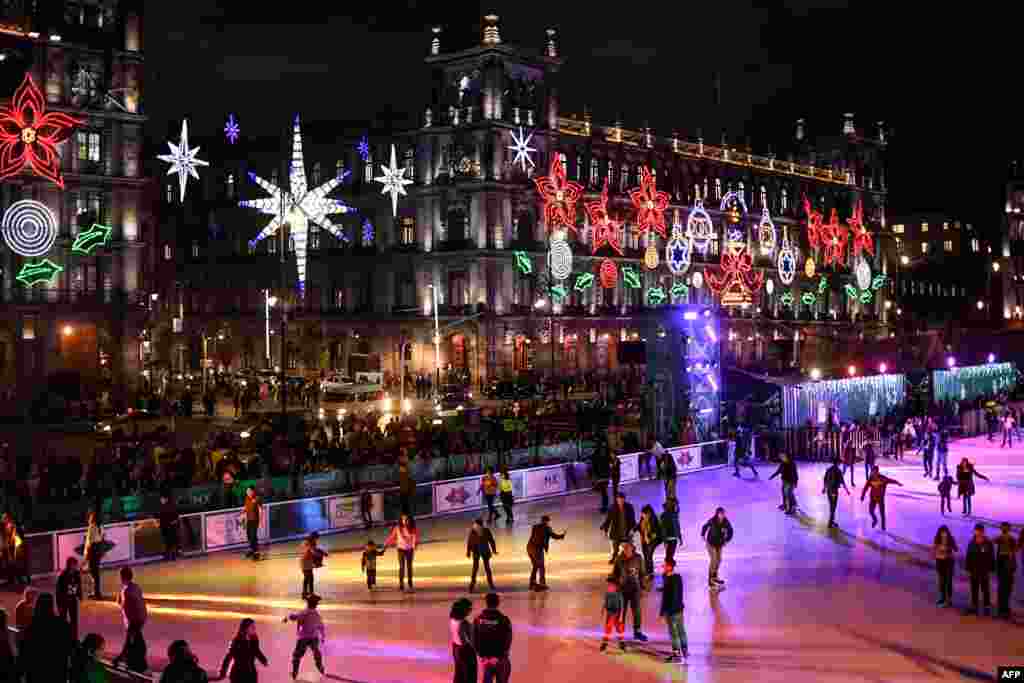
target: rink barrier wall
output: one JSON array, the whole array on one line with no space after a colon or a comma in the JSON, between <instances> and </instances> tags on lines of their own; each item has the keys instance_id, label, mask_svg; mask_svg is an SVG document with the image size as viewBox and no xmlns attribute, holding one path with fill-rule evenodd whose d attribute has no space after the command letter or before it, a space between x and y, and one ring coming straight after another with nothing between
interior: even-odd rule
<instances>
[{"instance_id":1,"label":"rink barrier wall","mask_svg":"<svg viewBox=\"0 0 1024 683\"><path fill-rule=\"evenodd\" d=\"M313 531L326 535L364 528L360 493L331 495L264 503L258 536L261 546L303 538ZM241 507L181 515L179 527L179 551L185 557L246 547L246 536ZM516 504L592 491L594 487L589 463L573 461L510 471ZM417 485L409 504L417 520L480 510L486 506L480 489L482 474ZM104 534L114 545L101 563L104 568L143 564L161 559L165 549L156 519L148 518L104 525ZM28 534L25 539L31 576L36 579L57 575L69 556L81 557L85 527ZM719 440L668 449L681 475L725 465L728 461L730 442ZM398 487L372 491L370 508L374 526L389 525L397 521L403 506ZM654 459L641 452L620 455L621 485L654 478L656 471Z\"/></svg>"}]
</instances>

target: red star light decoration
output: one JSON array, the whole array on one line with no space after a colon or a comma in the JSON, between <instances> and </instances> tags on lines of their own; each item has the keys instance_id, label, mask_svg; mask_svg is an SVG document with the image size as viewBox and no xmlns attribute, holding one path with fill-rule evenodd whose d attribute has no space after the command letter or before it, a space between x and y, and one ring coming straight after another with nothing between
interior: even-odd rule
<instances>
[{"instance_id":1,"label":"red star light decoration","mask_svg":"<svg viewBox=\"0 0 1024 683\"><path fill-rule=\"evenodd\" d=\"M821 243L824 248L824 265L839 265L844 261L849 233L848 229L839 222L837 211L832 209L828 223L822 224L820 230Z\"/></svg>"},{"instance_id":2,"label":"red star light decoration","mask_svg":"<svg viewBox=\"0 0 1024 683\"><path fill-rule=\"evenodd\" d=\"M575 220L576 204L583 192L583 186L578 183L567 180L566 172L559 154L553 153L550 166L549 175L533 179L544 204L543 212L548 231L552 232L560 227L576 232Z\"/></svg>"},{"instance_id":3,"label":"red star light decoration","mask_svg":"<svg viewBox=\"0 0 1024 683\"><path fill-rule=\"evenodd\" d=\"M15 92L9 105L0 106L0 180L14 176L29 168L36 174L51 181L63 189L64 181L60 171L60 159L56 146L70 137L73 128L82 124L85 120L60 112L47 112L43 94L35 84L30 74L26 74L21 84Z\"/></svg>"},{"instance_id":4,"label":"red star light decoration","mask_svg":"<svg viewBox=\"0 0 1024 683\"><path fill-rule=\"evenodd\" d=\"M636 222L638 229L642 231L655 230L664 238L668 235L664 213L668 208L670 197L667 192L656 190L654 178L649 168L643 166L640 170L640 187L630 191L630 196L633 206L637 209Z\"/></svg>"},{"instance_id":5,"label":"red star light decoration","mask_svg":"<svg viewBox=\"0 0 1024 683\"><path fill-rule=\"evenodd\" d=\"M853 240L852 249L855 256L859 256L863 251L874 256L874 246L873 239L863 222L863 209L861 200L858 199L853 209L852 215L848 221L849 229L853 236Z\"/></svg>"},{"instance_id":6,"label":"red star light decoration","mask_svg":"<svg viewBox=\"0 0 1024 683\"><path fill-rule=\"evenodd\" d=\"M621 256L623 252L620 240L620 230L623 222L614 220L610 217L607 210L608 192L608 180L606 176L599 201L587 202L584 207L588 216L588 220L594 229L593 244L593 253L596 254L601 247L606 245Z\"/></svg>"},{"instance_id":7,"label":"red star light decoration","mask_svg":"<svg viewBox=\"0 0 1024 683\"><path fill-rule=\"evenodd\" d=\"M707 281L714 293L718 295L723 306L732 306L752 303L754 299L759 293L764 281L764 274L753 270L752 258L745 245L737 247L731 247L723 252L720 266L722 275L717 275L711 272L706 273Z\"/></svg>"},{"instance_id":8,"label":"red star light decoration","mask_svg":"<svg viewBox=\"0 0 1024 683\"><path fill-rule=\"evenodd\" d=\"M814 209L808 199L804 196L803 201L804 210L807 216L807 224L808 242L812 248L817 249L821 244L821 231L823 219L823 215Z\"/></svg>"}]
</instances>

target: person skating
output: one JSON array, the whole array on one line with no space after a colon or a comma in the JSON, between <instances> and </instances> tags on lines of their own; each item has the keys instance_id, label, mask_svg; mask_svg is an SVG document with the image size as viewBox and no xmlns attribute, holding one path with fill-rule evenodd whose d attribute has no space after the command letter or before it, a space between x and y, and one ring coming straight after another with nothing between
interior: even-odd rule
<instances>
[{"instance_id":1,"label":"person skating","mask_svg":"<svg viewBox=\"0 0 1024 683\"><path fill-rule=\"evenodd\" d=\"M925 478L932 478L932 469L937 439L936 432L930 429L925 434L922 446L924 475Z\"/></svg>"},{"instance_id":2,"label":"person skating","mask_svg":"<svg viewBox=\"0 0 1024 683\"><path fill-rule=\"evenodd\" d=\"M725 583L718 575L722 559L722 552L724 548L733 538L733 529L727 517L724 507L718 507L713 516L701 527L701 536L705 541L710 560L709 565L709 587L713 589L721 589Z\"/></svg>"},{"instance_id":3,"label":"person skating","mask_svg":"<svg viewBox=\"0 0 1024 683\"><path fill-rule=\"evenodd\" d=\"M861 502L863 502L866 495L870 490L869 513L872 519L872 529L879 523L875 513L876 507L880 514L882 531L886 530L885 494L887 486L891 484L902 487L902 483L881 474L879 467L875 466L862 491Z\"/></svg>"},{"instance_id":4,"label":"person skating","mask_svg":"<svg viewBox=\"0 0 1024 683\"><path fill-rule=\"evenodd\" d=\"M933 550L939 589L939 597L935 605L948 607L952 607L953 576L955 567L955 556L958 551L958 547L950 531L946 525L941 525L938 530L933 542Z\"/></svg>"},{"instance_id":5,"label":"person skating","mask_svg":"<svg viewBox=\"0 0 1024 683\"><path fill-rule=\"evenodd\" d=\"M851 477L850 485L855 487L855 469L858 458L856 452L856 448L852 437L850 437L843 448L842 464L844 478L848 469Z\"/></svg>"},{"instance_id":6,"label":"person skating","mask_svg":"<svg viewBox=\"0 0 1024 683\"><path fill-rule=\"evenodd\" d=\"M147 646L143 636L143 629L148 617L147 607L141 588L135 583L133 570L129 567L123 567L120 571L122 589L118 597L118 602L121 608L125 631L125 638L122 650L112 662L115 667L123 663L129 670L140 673L149 669L146 658Z\"/></svg>"},{"instance_id":7,"label":"person skating","mask_svg":"<svg viewBox=\"0 0 1024 683\"><path fill-rule=\"evenodd\" d=\"M871 472L877 461L876 452L875 454L874 444L870 442L866 442L863 447L864 459L864 473L865 479L869 478Z\"/></svg>"},{"instance_id":8,"label":"person skating","mask_svg":"<svg viewBox=\"0 0 1024 683\"><path fill-rule=\"evenodd\" d=\"M949 450L948 435L948 431L944 429L940 431L936 448L936 460L934 464L934 478L937 482L940 478L940 468L942 471L942 477L949 477L948 462L948 454Z\"/></svg>"},{"instance_id":9,"label":"person skating","mask_svg":"<svg viewBox=\"0 0 1024 683\"><path fill-rule=\"evenodd\" d=\"M621 478L621 461L616 450L610 447L609 450L609 468L611 483L611 490L613 499L618 497L619 493Z\"/></svg>"},{"instance_id":10,"label":"person skating","mask_svg":"<svg viewBox=\"0 0 1024 683\"><path fill-rule=\"evenodd\" d=\"M681 540L681 531L679 517L678 501L673 495L666 499L660 521L662 534L665 542L665 557L674 559L675 552Z\"/></svg>"},{"instance_id":11,"label":"person skating","mask_svg":"<svg viewBox=\"0 0 1024 683\"><path fill-rule=\"evenodd\" d=\"M683 585L681 576L675 573L675 560L668 557L663 564L663 588L661 604L659 615L665 620L670 636L672 644L672 654L665 658L667 663L677 661L688 656L688 647L687 636L683 619Z\"/></svg>"},{"instance_id":12,"label":"person skating","mask_svg":"<svg viewBox=\"0 0 1024 683\"><path fill-rule=\"evenodd\" d=\"M510 652L513 636L512 624L509 618L499 610L500 598L496 593L490 592L485 597L486 608L473 621L473 638L482 671L482 683L508 683L511 672Z\"/></svg>"},{"instance_id":13,"label":"person skating","mask_svg":"<svg viewBox=\"0 0 1024 683\"><path fill-rule=\"evenodd\" d=\"M673 455L668 451L662 448L660 457L657 462L658 473L658 477L663 481L666 498L675 496L678 473L678 469ZM660 443L656 442L656 446L660 447Z\"/></svg>"},{"instance_id":14,"label":"person skating","mask_svg":"<svg viewBox=\"0 0 1024 683\"><path fill-rule=\"evenodd\" d=\"M1008 411L1006 415L1001 419L1003 436L1001 448L1007 447L1007 444L1011 449L1013 446L1013 438L1015 427L1015 421L1012 412Z\"/></svg>"},{"instance_id":15,"label":"person skating","mask_svg":"<svg viewBox=\"0 0 1024 683\"><path fill-rule=\"evenodd\" d=\"M170 493L162 492L160 498L160 507L158 517L159 526L164 546L164 558L168 560L177 560L179 549L179 537L180 517L176 503Z\"/></svg>"},{"instance_id":16,"label":"person skating","mask_svg":"<svg viewBox=\"0 0 1024 683\"><path fill-rule=\"evenodd\" d=\"M449 629L454 665L453 683L477 683L477 658L476 651L473 641L473 630L468 618L472 611L472 604L467 598L460 598L454 602L450 610Z\"/></svg>"},{"instance_id":17,"label":"person skating","mask_svg":"<svg viewBox=\"0 0 1024 683\"><path fill-rule=\"evenodd\" d=\"M322 676L326 675L322 659L321 644L326 639L325 626L317 608L322 598L314 594L306 597L306 609L290 614L282 619L282 623L296 622L297 641L292 656L292 668L291 677L294 681L297 677L301 661L304 657L307 650L312 650L316 668Z\"/></svg>"},{"instance_id":18,"label":"person skating","mask_svg":"<svg viewBox=\"0 0 1024 683\"><path fill-rule=\"evenodd\" d=\"M364 488L361 493L360 498L360 513L364 524L364 528L368 530L372 528L373 524L372 510L373 506L373 502L372 491L368 488Z\"/></svg>"},{"instance_id":19,"label":"person skating","mask_svg":"<svg viewBox=\"0 0 1024 683\"><path fill-rule=\"evenodd\" d=\"M986 481L990 481L988 477L977 471L972 463L967 458L963 458L961 462L957 467L957 476L958 498L962 498L963 502L963 515L969 515L973 513L972 504L972 499L976 490L974 480L975 476Z\"/></svg>"},{"instance_id":20,"label":"person skating","mask_svg":"<svg viewBox=\"0 0 1024 683\"><path fill-rule=\"evenodd\" d=\"M513 509L514 503L513 483L506 465L500 469L501 476L499 482L499 496L505 516L507 525L510 525L514 523Z\"/></svg>"},{"instance_id":21,"label":"person skating","mask_svg":"<svg viewBox=\"0 0 1024 683\"><path fill-rule=\"evenodd\" d=\"M255 560L260 559L258 540L258 534L262 513L260 501L253 486L249 486L246 490L246 495L240 517L245 526L248 545L246 557Z\"/></svg>"},{"instance_id":22,"label":"person skating","mask_svg":"<svg viewBox=\"0 0 1024 683\"><path fill-rule=\"evenodd\" d=\"M997 605L998 617L1005 619L1011 619L1010 600L1012 595L1017 564L1016 556L1018 551L1017 540L1011 533L1011 525L1004 521L1000 526L1001 534L994 539L995 553L995 564L997 583Z\"/></svg>"},{"instance_id":23,"label":"person skating","mask_svg":"<svg viewBox=\"0 0 1024 683\"><path fill-rule=\"evenodd\" d=\"M979 591L983 600L984 612L987 616L991 611L990 575L995 563L995 555L994 544L985 534L984 524L977 523L974 528L973 536L967 547L965 561L965 568L970 577L971 593L971 605L965 614L972 615L979 615Z\"/></svg>"},{"instance_id":24,"label":"person skating","mask_svg":"<svg viewBox=\"0 0 1024 683\"><path fill-rule=\"evenodd\" d=\"M601 496L600 514L606 514L609 507L609 501L608 490L610 478L610 459L606 451L601 450L602 446L599 445L597 450L592 458L592 474L594 490ZM602 448L607 449L607 441Z\"/></svg>"},{"instance_id":25,"label":"person skating","mask_svg":"<svg viewBox=\"0 0 1024 683\"><path fill-rule=\"evenodd\" d=\"M323 566L323 558L329 554L318 546L319 533L314 531L304 540L300 549L300 569L303 577L302 586L302 599L315 593L314 584L314 570Z\"/></svg>"},{"instance_id":26,"label":"person skating","mask_svg":"<svg viewBox=\"0 0 1024 683\"><path fill-rule=\"evenodd\" d=\"M796 465L787 453L781 453L781 462L776 470L769 478L769 480L781 475L783 499L785 503L785 513L793 516L796 512L796 501L794 492L798 482L798 471Z\"/></svg>"},{"instance_id":27,"label":"person skating","mask_svg":"<svg viewBox=\"0 0 1024 683\"><path fill-rule=\"evenodd\" d=\"M467 540L467 547L466 558L472 557L473 565L470 584L468 590L469 594L474 592L480 564L482 560L489 588L494 592L495 588L490 563L491 554L498 555L494 537L490 529L484 526L482 518L477 518L471 527Z\"/></svg>"},{"instance_id":28,"label":"person skating","mask_svg":"<svg viewBox=\"0 0 1024 683\"><path fill-rule=\"evenodd\" d=\"M829 520L828 527L833 528L838 526L835 521L835 516L838 502L839 490L841 488L850 496L850 492L845 483L845 478L839 466L839 458L834 458L831 465L825 472L822 493L826 495L828 499L829 509Z\"/></svg>"},{"instance_id":29,"label":"person skating","mask_svg":"<svg viewBox=\"0 0 1024 683\"><path fill-rule=\"evenodd\" d=\"M79 604L83 597L81 575L77 558L73 556L67 558L65 569L60 574L56 583L55 594L56 604L60 618L68 622L72 639L77 642L79 629Z\"/></svg>"},{"instance_id":30,"label":"person skating","mask_svg":"<svg viewBox=\"0 0 1024 683\"><path fill-rule=\"evenodd\" d=\"M606 532L609 540L611 555L609 565L614 563L618 555L621 544L630 540L637 524L634 507L627 502L624 494L620 492L615 495L615 503L608 512L606 518L600 527L601 531Z\"/></svg>"},{"instance_id":31,"label":"person skating","mask_svg":"<svg viewBox=\"0 0 1024 683\"><path fill-rule=\"evenodd\" d=\"M499 487L497 478L494 476L492 468L488 467L483 475L479 489L483 496L488 512L488 524L492 524L500 517L495 505Z\"/></svg>"},{"instance_id":32,"label":"person skating","mask_svg":"<svg viewBox=\"0 0 1024 683\"><path fill-rule=\"evenodd\" d=\"M612 574L607 580L607 586L603 601L602 614L604 621L604 634L600 648L601 653L607 650L608 643L613 631L617 633L618 641L621 650L625 651L624 633L625 623L623 597L620 590L618 578Z\"/></svg>"},{"instance_id":33,"label":"person skating","mask_svg":"<svg viewBox=\"0 0 1024 683\"><path fill-rule=\"evenodd\" d=\"M954 482L953 478L947 473L940 482L937 488L940 495L940 514L951 513L951 493Z\"/></svg>"},{"instance_id":34,"label":"person skating","mask_svg":"<svg viewBox=\"0 0 1024 683\"><path fill-rule=\"evenodd\" d=\"M565 538L566 532L564 531L560 534L555 533L550 526L550 516L544 515L539 523L533 526L527 548L527 553L532 565L528 588L533 591L548 591L546 580L545 555L549 552L550 539L561 540Z\"/></svg>"},{"instance_id":35,"label":"person skating","mask_svg":"<svg viewBox=\"0 0 1024 683\"><path fill-rule=\"evenodd\" d=\"M102 528L98 522L96 511L90 511L88 515L88 525L85 534L83 555L93 584L90 599L100 600L104 599L102 592L100 564L103 553L102 550L105 540Z\"/></svg>"},{"instance_id":36,"label":"person skating","mask_svg":"<svg viewBox=\"0 0 1024 683\"><path fill-rule=\"evenodd\" d=\"M642 612L640 600L643 593L644 567L642 558L636 554L632 541L627 541L622 544L622 551L616 559L613 572L620 582L623 601L624 618L631 608L633 616L634 639L643 642L649 640L642 630Z\"/></svg>"},{"instance_id":37,"label":"person skating","mask_svg":"<svg viewBox=\"0 0 1024 683\"><path fill-rule=\"evenodd\" d=\"M408 515L402 514L398 522L392 530L385 542L385 546L394 545L398 551L399 567L400 591L405 591L405 575L408 570L409 586L408 591L414 594L413 575L413 564L416 548L419 542L419 533L416 527L414 519Z\"/></svg>"},{"instance_id":38,"label":"person skating","mask_svg":"<svg viewBox=\"0 0 1024 683\"><path fill-rule=\"evenodd\" d=\"M734 462L734 471L733 476L738 478L741 476L740 467L749 467L757 478L759 475L753 463L753 457L749 450L749 436L743 432L737 432L735 439Z\"/></svg>"},{"instance_id":39,"label":"person skating","mask_svg":"<svg viewBox=\"0 0 1024 683\"><path fill-rule=\"evenodd\" d=\"M377 557L381 556L385 553L385 549L378 550L375 543L372 539L367 541L361 559L361 569L366 574L367 586L370 591L374 591L376 584L376 571Z\"/></svg>"},{"instance_id":40,"label":"person skating","mask_svg":"<svg viewBox=\"0 0 1024 683\"><path fill-rule=\"evenodd\" d=\"M652 506L648 504L643 507L638 525L638 529L645 566L645 573L647 577L653 577L655 572L653 555L656 549L662 542L662 529L658 518Z\"/></svg>"},{"instance_id":41,"label":"person skating","mask_svg":"<svg viewBox=\"0 0 1024 683\"><path fill-rule=\"evenodd\" d=\"M198 659L191 650L187 641L183 640L174 640L167 649L168 665L161 674L160 683L208 683L209 679L207 672L198 665Z\"/></svg>"}]
</instances>

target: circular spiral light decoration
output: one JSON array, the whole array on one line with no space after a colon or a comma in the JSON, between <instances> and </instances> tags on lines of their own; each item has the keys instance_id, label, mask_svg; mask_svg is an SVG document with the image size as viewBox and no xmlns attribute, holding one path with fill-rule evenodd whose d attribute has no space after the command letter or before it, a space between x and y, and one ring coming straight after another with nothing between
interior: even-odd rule
<instances>
[{"instance_id":1,"label":"circular spiral light decoration","mask_svg":"<svg viewBox=\"0 0 1024 683\"><path fill-rule=\"evenodd\" d=\"M600 281L603 288L607 289L611 289L615 287L618 279L618 273L615 263L606 257L601 262L599 271Z\"/></svg>"},{"instance_id":2,"label":"circular spiral light decoration","mask_svg":"<svg viewBox=\"0 0 1024 683\"><path fill-rule=\"evenodd\" d=\"M855 276L857 284L860 290L870 290L872 283L872 273L869 265L863 257L860 257L855 267Z\"/></svg>"},{"instance_id":3,"label":"circular spiral light decoration","mask_svg":"<svg viewBox=\"0 0 1024 683\"><path fill-rule=\"evenodd\" d=\"M552 238L549 245L548 262L550 272L552 277L557 280L565 280L570 276L572 269L573 254L568 243L564 238L564 233L558 232Z\"/></svg>"},{"instance_id":4,"label":"circular spiral light decoration","mask_svg":"<svg viewBox=\"0 0 1024 683\"><path fill-rule=\"evenodd\" d=\"M57 221L53 213L46 205L34 200L20 200L11 205L3 215L1 228L4 241L13 252L28 259L45 255L53 246L57 237Z\"/></svg>"}]
</instances>

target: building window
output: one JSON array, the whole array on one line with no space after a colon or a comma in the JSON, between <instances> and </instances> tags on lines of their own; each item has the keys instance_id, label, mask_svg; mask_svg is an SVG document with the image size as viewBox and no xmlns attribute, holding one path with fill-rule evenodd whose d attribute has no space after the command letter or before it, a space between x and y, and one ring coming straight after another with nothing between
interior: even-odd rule
<instances>
[{"instance_id":1,"label":"building window","mask_svg":"<svg viewBox=\"0 0 1024 683\"><path fill-rule=\"evenodd\" d=\"M372 183L374 175L373 166L373 159L372 154L368 154L364 163L364 168L363 181L366 183Z\"/></svg>"},{"instance_id":2,"label":"building window","mask_svg":"<svg viewBox=\"0 0 1024 683\"><path fill-rule=\"evenodd\" d=\"M234 198L235 194L235 182L233 174L229 173L226 180L226 186L227 194L228 198Z\"/></svg>"},{"instance_id":3,"label":"building window","mask_svg":"<svg viewBox=\"0 0 1024 683\"><path fill-rule=\"evenodd\" d=\"M905 228L904 224L894 224L893 227L893 234L905 234Z\"/></svg>"},{"instance_id":4,"label":"building window","mask_svg":"<svg viewBox=\"0 0 1024 683\"><path fill-rule=\"evenodd\" d=\"M266 240L267 248L268 253L272 254L276 254L278 250L278 243L279 239L276 236Z\"/></svg>"},{"instance_id":5,"label":"building window","mask_svg":"<svg viewBox=\"0 0 1024 683\"><path fill-rule=\"evenodd\" d=\"M788 211L788 192L786 188L782 188L781 193L781 212L784 213Z\"/></svg>"},{"instance_id":6,"label":"building window","mask_svg":"<svg viewBox=\"0 0 1024 683\"><path fill-rule=\"evenodd\" d=\"M584 169L586 168L584 158L580 153L576 157L576 163L575 176L578 181L582 181L583 177Z\"/></svg>"},{"instance_id":7,"label":"building window","mask_svg":"<svg viewBox=\"0 0 1024 683\"><path fill-rule=\"evenodd\" d=\"M943 222L943 231L947 231L950 229L950 225L949 222Z\"/></svg>"},{"instance_id":8,"label":"building window","mask_svg":"<svg viewBox=\"0 0 1024 683\"><path fill-rule=\"evenodd\" d=\"M980 243L978 238L971 238L971 251L974 253L978 253L980 250Z\"/></svg>"},{"instance_id":9,"label":"building window","mask_svg":"<svg viewBox=\"0 0 1024 683\"><path fill-rule=\"evenodd\" d=\"M415 176L414 171L415 167L414 150L412 145L405 150L404 162L405 168L405 177L413 180Z\"/></svg>"},{"instance_id":10,"label":"building window","mask_svg":"<svg viewBox=\"0 0 1024 683\"><path fill-rule=\"evenodd\" d=\"M279 186L279 172L277 168L272 170L270 182L276 186Z\"/></svg>"},{"instance_id":11,"label":"building window","mask_svg":"<svg viewBox=\"0 0 1024 683\"><path fill-rule=\"evenodd\" d=\"M174 201L174 193L175 189L173 184L169 183L165 186L165 196L166 202L171 203Z\"/></svg>"},{"instance_id":12,"label":"building window","mask_svg":"<svg viewBox=\"0 0 1024 683\"><path fill-rule=\"evenodd\" d=\"M944 240L943 245L945 253L946 252L952 252L953 250L953 241L951 240Z\"/></svg>"},{"instance_id":13,"label":"building window","mask_svg":"<svg viewBox=\"0 0 1024 683\"><path fill-rule=\"evenodd\" d=\"M78 157L80 161L85 161L97 163L101 160L101 137L100 133L91 131L81 131L77 133L78 147Z\"/></svg>"},{"instance_id":14,"label":"building window","mask_svg":"<svg viewBox=\"0 0 1024 683\"><path fill-rule=\"evenodd\" d=\"M335 166L335 174L336 172L335 178L338 179L342 178L345 170L343 161L341 159L337 159Z\"/></svg>"},{"instance_id":15,"label":"building window","mask_svg":"<svg viewBox=\"0 0 1024 683\"><path fill-rule=\"evenodd\" d=\"M197 241L192 241L192 258L199 258L199 245Z\"/></svg>"},{"instance_id":16,"label":"building window","mask_svg":"<svg viewBox=\"0 0 1024 683\"><path fill-rule=\"evenodd\" d=\"M900 238L895 238L895 242L897 251L902 251L903 245L903 240Z\"/></svg>"},{"instance_id":17,"label":"building window","mask_svg":"<svg viewBox=\"0 0 1024 683\"><path fill-rule=\"evenodd\" d=\"M76 236L80 230L89 228L94 223L104 223L101 199L101 193L92 191L86 191L78 194L76 198L76 219L73 228Z\"/></svg>"},{"instance_id":18,"label":"building window","mask_svg":"<svg viewBox=\"0 0 1024 683\"><path fill-rule=\"evenodd\" d=\"M321 184L321 180L322 170L321 163L318 161L313 163L312 170L312 186L317 187Z\"/></svg>"},{"instance_id":19,"label":"building window","mask_svg":"<svg viewBox=\"0 0 1024 683\"><path fill-rule=\"evenodd\" d=\"M721 181L720 179L716 178L714 182L714 199L716 202L721 201L722 192Z\"/></svg>"},{"instance_id":20,"label":"building window","mask_svg":"<svg viewBox=\"0 0 1024 683\"><path fill-rule=\"evenodd\" d=\"M589 182L591 186L597 186L599 182L599 163L596 158L592 158L590 162L590 175Z\"/></svg>"},{"instance_id":21,"label":"building window","mask_svg":"<svg viewBox=\"0 0 1024 683\"><path fill-rule=\"evenodd\" d=\"M403 216L400 221L400 243L403 245L413 245L416 239L415 232L415 218L411 216Z\"/></svg>"},{"instance_id":22,"label":"building window","mask_svg":"<svg viewBox=\"0 0 1024 683\"><path fill-rule=\"evenodd\" d=\"M927 242L922 242L921 245L921 252L922 254L926 254L928 253L929 243Z\"/></svg>"},{"instance_id":23,"label":"building window","mask_svg":"<svg viewBox=\"0 0 1024 683\"><path fill-rule=\"evenodd\" d=\"M170 244L165 244L164 247L164 255L163 253L164 260L169 261L172 259L172 248Z\"/></svg>"},{"instance_id":24,"label":"building window","mask_svg":"<svg viewBox=\"0 0 1024 683\"><path fill-rule=\"evenodd\" d=\"M920 232L923 234L928 233L929 229L929 224L925 222L921 222Z\"/></svg>"},{"instance_id":25,"label":"building window","mask_svg":"<svg viewBox=\"0 0 1024 683\"><path fill-rule=\"evenodd\" d=\"M759 197L759 206L763 208L768 207L767 191L765 186L763 184L760 188Z\"/></svg>"},{"instance_id":26,"label":"building window","mask_svg":"<svg viewBox=\"0 0 1024 683\"><path fill-rule=\"evenodd\" d=\"M310 223L309 228L309 243L310 249L316 250L320 249L320 228L316 224Z\"/></svg>"},{"instance_id":27,"label":"building window","mask_svg":"<svg viewBox=\"0 0 1024 683\"><path fill-rule=\"evenodd\" d=\"M619 186L620 192L625 192L628 186L629 180L629 168L627 164L623 163L620 169Z\"/></svg>"}]
</instances>

